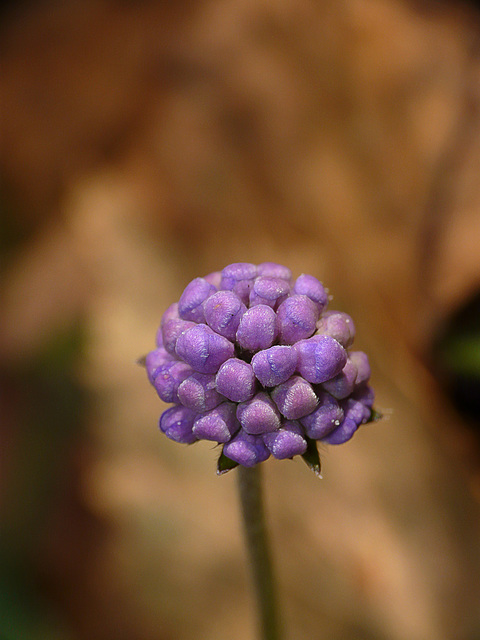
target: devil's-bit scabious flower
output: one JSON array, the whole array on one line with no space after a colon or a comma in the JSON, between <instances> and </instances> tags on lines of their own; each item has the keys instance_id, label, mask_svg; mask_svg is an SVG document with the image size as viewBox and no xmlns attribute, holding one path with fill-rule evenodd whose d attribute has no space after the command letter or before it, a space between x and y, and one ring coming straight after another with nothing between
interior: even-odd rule
<instances>
[{"instance_id":1,"label":"devil's-bit scabious flower","mask_svg":"<svg viewBox=\"0 0 480 640\"><path fill-rule=\"evenodd\" d=\"M300 455L318 474L320 466L315 441L339 445L350 439L361 424L373 420L377 414L372 408L374 395L369 385L370 367L366 353L350 350L355 334L354 322L345 312L327 311L328 295L322 283L311 275L302 274L294 280L289 268L273 263L235 263L202 278L196 278L186 286L177 303L171 305L164 314L157 335L157 348L145 357L148 378L163 401L174 404L160 417L160 429L172 440L189 444L202 439L223 444L223 450L219 460L219 473L239 465L251 467L273 455L277 460Z\"/></svg>"}]
</instances>

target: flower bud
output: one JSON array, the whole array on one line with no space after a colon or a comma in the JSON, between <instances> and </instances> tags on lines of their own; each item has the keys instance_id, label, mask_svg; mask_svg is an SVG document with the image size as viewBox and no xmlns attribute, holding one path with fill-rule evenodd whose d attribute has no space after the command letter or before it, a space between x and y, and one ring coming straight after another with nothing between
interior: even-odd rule
<instances>
[{"instance_id":1,"label":"flower bud","mask_svg":"<svg viewBox=\"0 0 480 640\"><path fill-rule=\"evenodd\" d=\"M285 279L268 276L262 276L255 279L249 298L250 307L260 304L264 304L276 309L280 303L286 299L290 290L290 285Z\"/></svg>"},{"instance_id":2,"label":"flower bud","mask_svg":"<svg viewBox=\"0 0 480 640\"><path fill-rule=\"evenodd\" d=\"M328 336L315 336L309 339L299 341L295 346L298 358L297 365L297 371L308 381L315 384L319 384L325 382L340 373L347 361L347 354L344 348L334 339Z\"/></svg>"},{"instance_id":3,"label":"flower bud","mask_svg":"<svg viewBox=\"0 0 480 640\"><path fill-rule=\"evenodd\" d=\"M223 451L226 456L237 463L246 467L252 467L259 463L269 459L270 453L263 441L262 436L248 434L242 428L235 437L224 445Z\"/></svg>"},{"instance_id":4,"label":"flower bud","mask_svg":"<svg viewBox=\"0 0 480 640\"><path fill-rule=\"evenodd\" d=\"M253 282L257 275L257 268L255 265L248 263L235 263L223 269L220 287L224 290L234 291L242 301L246 304L248 303L250 292L253 286Z\"/></svg>"},{"instance_id":5,"label":"flower bud","mask_svg":"<svg viewBox=\"0 0 480 640\"><path fill-rule=\"evenodd\" d=\"M235 340L237 330L243 315L246 311L246 307L236 294L230 291L219 291L208 298L203 304L206 323L217 333L232 341Z\"/></svg>"},{"instance_id":6,"label":"flower bud","mask_svg":"<svg viewBox=\"0 0 480 640\"><path fill-rule=\"evenodd\" d=\"M297 421L284 421L282 427L276 431L271 433L267 433L263 435L264 442L268 449L276 459L281 459L292 458L296 455L302 455L307 450L307 442L304 437L303 430Z\"/></svg>"},{"instance_id":7,"label":"flower bud","mask_svg":"<svg viewBox=\"0 0 480 640\"><path fill-rule=\"evenodd\" d=\"M203 278L196 278L189 283L181 295L178 305L178 311L181 318L185 320L189 320L198 323L205 322L203 306L203 302L216 291L215 287L209 283Z\"/></svg>"},{"instance_id":8,"label":"flower bud","mask_svg":"<svg viewBox=\"0 0 480 640\"><path fill-rule=\"evenodd\" d=\"M215 376L211 374L204 374L195 372L183 380L178 387L178 398L183 405L198 413L202 413L212 409L226 399L217 392L215 384Z\"/></svg>"},{"instance_id":9,"label":"flower bud","mask_svg":"<svg viewBox=\"0 0 480 640\"><path fill-rule=\"evenodd\" d=\"M304 428L308 437L315 440L321 439L339 426L344 419L344 413L337 400L324 391L318 394L319 401L317 408L311 413L302 418L300 421Z\"/></svg>"},{"instance_id":10,"label":"flower bud","mask_svg":"<svg viewBox=\"0 0 480 640\"><path fill-rule=\"evenodd\" d=\"M205 324L195 325L179 336L176 345L176 354L193 368L200 373L216 373L220 365L234 355L234 347L232 343L222 336L216 333Z\"/></svg>"},{"instance_id":11,"label":"flower bud","mask_svg":"<svg viewBox=\"0 0 480 640\"><path fill-rule=\"evenodd\" d=\"M247 351L256 351L269 348L273 343L277 336L277 320L276 315L271 307L264 305L256 305L245 312L240 321L236 336L237 342L241 348Z\"/></svg>"},{"instance_id":12,"label":"flower bud","mask_svg":"<svg viewBox=\"0 0 480 640\"><path fill-rule=\"evenodd\" d=\"M187 364L183 362L175 360L171 360L160 367L154 381L154 385L160 398L167 403L179 403L178 388L181 383L193 373L193 369Z\"/></svg>"},{"instance_id":13,"label":"flower bud","mask_svg":"<svg viewBox=\"0 0 480 640\"><path fill-rule=\"evenodd\" d=\"M314 302L317 306L319 314L325 309L328 303L328 296L322 283L316 278L310 275L302 274L296 279L293 289L296 294L305 295Z\"/></svg>"},{"instance_id":14,"label":"flower bud","mask_svg":"<svg viewBox=\"0 0 480 640\"><path fill-rule=\"evenodd\" d=\"M181 335L191 328L197 326L194 322L171 318L165 321L162 327L162 333L164 348L173 355L175 355L176 344L179 336Z\"/></svg>"},{"instance_id":15,"label":"flower bud","mask_svg":"<svg viewBox=\"0 0 480 640\"><path fill-rule=\"evenodd\" d=\"M255 354L252 359L252 365L255 375L261 384L265 387L272 387L282 383L289 379L295 371L297 364L297 353L293 346L283 346L277 345L261 351Z\"/></svg>"},{"instance_id":16,"label":"flower bud","mask_svg":"<svg viewBox=\"0 0 480 640\"><path fill-rule=\"evenodd\" d=\"M290 282L292 277L292 274L290 269L282 265L276 263L270 262L265 262L260 264L257 268L257 272L258 276L268 276L277 278L281 278Z\"/></svg>"},{"instance_id":17,"label":"flower bud","mask_svg":"<svg viewBox=\"0 0 480 640\"><path fill-rule=\"evenodd\" d=\"M368 357L363 351L351 351L349 354L349 358L355 366L357 370L357 374L355 382L358 386L359 385L366 382L370 379L371 371Z\"/></svg>"},{"instance_id":18,"label":"flower bud","mask_svg":"<svg viewBox=\"0 0 480 640\"><path fill-rule=\"evenodd\" d=\"M216 376L216 386L218 392L233 402L244 402L250 400L254 396L256 389L256 381L252 365L237 358L231 358L224 362L220 367Z\"/></svg>"},{"instance_id":19,"label":"flower bud","mask_svg":"<svg viewBox=\"0 0 480 640\"><path fill-rule=\"evenodd\" d=\"M153 384L155 379L158 374L158 371L161 366L173 360L173 358L164 348L160 347L148 353L145 358L145 366L149 380Z\"/></svg>"},{"instance_id":20,"label":"flower bud","mask_svg":"<svg viewBox=\"0 0 480 640\"><path fill-rule=\"evenodd\" d=\"M298 341L309 337L314 333L319 313L316 304L305 295L295 295L291 296L281 303L277 311L279 334L279 339L282 344L293 344Z\"/></svg>"},{"instance_id":21,"label":"flower bud","mask_svg":"<svg viewBox=\"0 0 480 640\"><path fill-rule=\"evenodd\" d=\"M267 393L259 392L250 400L239 404L237 410L237 418L246 432L253 435L274 431L280 427L281 423L281 417L275 405Z\"/></svg>"},{"instance_id":22,"label":"flower bud","mask_svg":"<svg viewBox=\"0 0 480 640\"><path fill-rule=\"evenodd\" d=\"M193 432L193 424L196 417L196 413L189 409L180 405L176 405L164 412L160 418L159 425L161 431L169 438L179 443L190 444L196 441L197 438Z\"/></svg>"},{"instance_id":23,"label":"flower bud","mask_svg":"<svg viewBox=\"0 0 480 640\"><path fill-rule=\"evenodd\" d=\"M202 439L224 443L229 441L234 433L241 428L236 418L236 404L225 402L204 414L197 416L193 426L193 432L198 439Z\"/></svg>"},{"instance_id":24,"label":"flower bud","mask_svg":"<svg viewBox=\"0 0 480 640\"><path fill-rule=\"evenodd\" d=\"M323 383L323 388L329 393L337 399L341 399L345 398L351 394L355 385L357 374L357 368L349 358L341 372L329 380Z\"/></svg>"},{"instance_id":25,"label":"flower bud","mask_svg":"<svg viewBox=\"0 0 480 640\"><path fill-rule=\"evenodd\" d=\"M289 420L297 420L312 412L316 407L318 402L318 398L310 384L300 376L294 376L285 382L275 387L271 392L271 396L282 415Z\"/></svg>"},{"instance_id":26,"label":"flower bud","mask_svg":"<svg viewBox=\"0 0 480 640\"><path fill-rule=\"evenodd\" d=\"M355 335L355 327L352 318L346 313L335 311L326 311L317 323L317 327L316 334L321 335L327 335L338 341L344 348L348 348L353 342Z\"/></svg>"}]
</instances>

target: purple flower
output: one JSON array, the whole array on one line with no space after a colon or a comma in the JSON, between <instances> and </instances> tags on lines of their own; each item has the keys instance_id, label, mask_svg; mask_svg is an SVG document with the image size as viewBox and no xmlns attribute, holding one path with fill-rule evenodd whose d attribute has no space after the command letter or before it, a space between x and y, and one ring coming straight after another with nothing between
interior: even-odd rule
<instances>
[{"instance_id":1,"label":"purple flower","mask_svg":"<svg viewBox=\"0 0 480 640\"><path fill-rule=\"evenodd\" d=\"M326 310L328 298L324 285L312 275L303 274L293 281L291 271L285 266L266 261L258 266L250 263L236 263L188 283L178 302L171 305L163 315L156 339L156 348L145 357L146 374L162 400L173 405L164 412L159 421L160 429L171 439L188 445L200 439L220 443L224 447L219 462L219 472L239 465L252 466L265 460L271 455L278 459L291 458L300 454L317 474L320 467L315 441L336 444L347 442L362 424L373 419L373 391L369 385L370 367L367 355L360 351L349 351L355 335L353 320L346 313Z\"/></svg>"}]
</instances>

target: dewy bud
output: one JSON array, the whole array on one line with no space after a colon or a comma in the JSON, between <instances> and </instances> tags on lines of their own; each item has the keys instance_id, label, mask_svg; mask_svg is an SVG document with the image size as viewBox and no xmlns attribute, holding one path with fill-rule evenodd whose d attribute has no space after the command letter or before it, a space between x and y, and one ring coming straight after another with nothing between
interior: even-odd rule
<instances>
[{"instance_id":1,"label":"dewy bud","mask_svg":"<svg viewBox=\"0 0 480 640\"><path fill-rule=\"evenodd\" d=\"M173 405L162 414L159 424L161 431L174 441L189 444L201 439L223 444L218 468L219 474L237 465L253 466L272 456L280 460L300 455L318 475L320 464L315 440L338 445L349 440L358 428L378 415L373 409L374 392L369 385L370 367L366 353L349 350L355 335L353 320L346 313L326 310L328 299L323 283L311 275L303 274L293 281L291 271L285 266L270 262L265 262L257 266L250 263L236 263L192 281L186 286L178 302L171 305L163 315L156 338L157 347L144 358L147 375L162 400Z\"/></svg>"}]
</instances>

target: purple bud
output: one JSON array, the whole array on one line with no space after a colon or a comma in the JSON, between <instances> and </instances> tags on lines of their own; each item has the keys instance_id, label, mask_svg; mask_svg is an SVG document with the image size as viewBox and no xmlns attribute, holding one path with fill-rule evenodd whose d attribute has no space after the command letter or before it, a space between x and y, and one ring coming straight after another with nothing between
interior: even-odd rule
<instances>
[{"instance_id":1,"label":"purple bud","mask_svg":"<svg viewBox=\"0 0 480 640\"><path fill-rule=\"evenodd\" d=\"M203 415L197 417L193 426L193 432L198 439L204 439L224 443L229 441L234 433L241 427L236 418L236 405L228 402L224 402Z\"/></svg>"},{"instance_id":2,"label":"purple bud","mask_svg":"<svg viewBox=\"0 0 480 640\"><path fill-rule=\"evenodd\" d=\"M178 337L193 327L198 326L193 322L187 321L180 319L167 319L162 326L162 332L164 347L168 352L174 355L176 354L176 345Z\"/></svg>"},{"instance_id":3,"label":"purple bud","mask_svg":"<svg viewBox=\"0 0 480 640\"><path fill-rule=\"evenodd\" d=\"M305 339L309 337L314 333L319 313L316 304L306 296L302 295L293 295L286 299L279 307L277 313L279 324L279 335L281 344L293 344L299 340Z\"/></svg>"},{"instance_id":4,"label":"purple bud","mask_svg":"<svg viewBox=\"0 0 480 640\"><path fill-rule=\"evenodd\" d=\"M285 279L268 276L261 277L257 277L254 282L253 287L250 293L250 305L251 307L258 304L264 304L276 309L280 303L286 299L290 290L290 285Z\"/></svg>"},{"instance_id":5,"label":"purple bud","mask_svg":"<svg viewBox=\"0 0 480 640\"><path fill-rule=\"evenodd\" d=\"M257 275L257 269L256 265L249 263L234 263L224 268L222 272L221 289L234 291L246 305L248 302L250 292L253 286L253 282Z\"/></svg>"},{"instance_id":6,"label":"purple bud","mask_svg":"<svg viewBox=\"0 0 480 640\"><path fill-rule=\"evenodd\" d=\"M322 438L338 427L344 418L344 413L337 400L327 393L318 393L319 403L316 410L302 418L300 422L304 427L309 438L317 440Z\"/></svg>"},{"instance_id":7,"label":"purple bud","mask_svg":"<svg viewBox=\"0 0 480 640\"><path fill-rule=\"evenodd\" d=\"M310 384L300 376L294 376L285 382L275 387L271 392L271 396L283 416L290 420L296 420L305 416L312 412L316 407L318 402L318 398Z\"/></svg>"},{"instance_id":8,"label":"purple bud","mask_svg":"<svg viewBox=\"0 0 480 640\"><path fill-rule=\"evenodd\" d=\"M368 357L364 352L360 351L352 351L349 355L350 359L357 369L357 374L355 382L358 385L368 381L371 375L371 371L369 362Z\"/></svg>"},{"instance_id":9,"label":"purple bud","mask_svg":"<svg viewBox=\"0 0 480 640\"><path fill-rule=\"evenodd\" d=\"M341 399L345 398L351 394L354 388L357 375L357 369L354 363L349 358L341 372L329 380L323 383L323 388L329 393L337 399Z\"/></svg>"},{"instance_id":10,"label":"purple bud","mask_svg":"<svg viewBox=\"0 0 480 640\"><path fill-rule=\"evenodd\" d=\"M167 403L179 403L178 392L178 387L187 377L193 374L192 368L187 364L183 362L175 360L171 360L159 368L157 375L154 381L154 385L160 398Z\"/></svg>"},{"instance_id":11,"label":"purple bud","mask_svg":"<svg viewBox=\"0 0 480 640\"><path fill-rule=\"evenodd\" d=\"M163 335L162 329L164 325L168 320L175 319L179 319L178 310L178 303L174 303L169 306L162 316L161 322L156 334L156 343L158 347L164 346Z\"/></svg>"},{"instance_id":12,"label":"purple bud","mask_svg":"<svg viewBox=\"0 0 480 640\"><path fill-rule=\"evenodd\" d=\"M352 398L359 401L366 407L370 410L373 404L375 396L373 389L367 384L363 383L355 388L352 394Z\"/></svg>"},{"instance_id":13,"label":"purple bud","mask_svg":"<svg viewBox=\"0 0 480 640\"><path fill-rule=\"evenodd\" d=\"M266 387L272 387L288 380L294 374L297 364L297 351L291 346L273 346L268 349L260 351L253 356L252 361L252 365L255 375L262 385Z\"/></svg>"},{"instance_id":14,"label":"purple bud","mask_svg":"<svg viewBox=\"0 0 480 640\"><path fill-rule=\"evenodd\" d=\"M234 355L234 346L230 341L214 332L211 328L203 324L197 324L180 335L176 344L176 352L179 357L192 366L192 368L201 373L216 373L221 364Z\"/></svg>"},{"instance_id":15,"label":"purple bud","mask_svg":"<svg viewBox=\"0 0 480 640\"><path fill-rule=\"evenodd\" d=\"M185 406L198 413L202 413L211 410L225 400L217 391L215 385L215 376L211 374L204 374L196 372L190 376L183 380L179 386L177 391L180 402Z\"/></svg>"},{"instance_id":16,"label":"purple bud","mask_svg":"<svg viewBox=\"0 0 480 640\"><path fill-rule=\"evenodd\" d=\"M326 307L328 303L328 296L322 283L316 278L310 275L302 274L297 278L293 289L295 293L305 295L317 305L320 314Z\"/></svg>"},{"instance_id":17,"label":"purple bud","mask_svg":"<svg viewBox=\"0 0 480 640\"><path fill-rule=\"evenodd\" d=\"M204 277L205 280L212 285L218 290L220 286L222 275L221 271L217 271L209 274Z\"/></svg>"},{"instance_id":18,"label":"purple bud","mask_svg":"<svg viewBox=\"0 0 480 640\"><path fill-rule=\"evenodd\" d=\"M149 380L153 384L154 381L158 373L159 368L166 363L172 361L173 358L164 348L160 347L148 353L145 358L145 366Z\"/></svg>"},{"instance_id":19,"label":"purple bud","mask_svg":"<svg viewBox=\"0 0 480 640\"><path fill-rule=\"evenodd\" d=\"M327 435L321 439L324 443L336 445L341 444L346 442L351 439L358 427L355 421L351 418L345 417L341 424Z\"/></svg>"},{"instance_id":20,"label":"purple bud","mask_svg":"<svg viewBox=\"0 0 480 640\"><path fill-rule=\"evenodd\" d=\"M254 372L252 366L248 363L236 358L231 358L224 362L221 366L216 376L216 381L217 391L230 400L234 402L244 402L250 400L254 396L256 389L256 382Z\"/></svg>"},{"instance_id":21,"label":"purple bud","mask_svg":"<svg viewBox=\"0 0 480 640\"><path fill-rule=\"evenodd\" d=\"M273 343L277 336L277 320L276 315L271 307L264 305L256 305L245 312L240 321L236 336L237 342L242 349L249 351L256 351L269 348Z\"/></svg>"},{"instance_id":22,"label":"purple bud","mask_svg":"<svg viewBox=\"0 0 480 640\"><path fill-rule=\"evenodd\" d=\"M297 369L300 374L311 383L318 384L325 382L340 373L347 361L347 354L344 348L334 339L328 336L315 336L309 339L299 341L295 346L298 356Z\"/></svg>"},{"instance_id":23,"label":"purple bud","mask_svg":"<svg viewBox=\"0 0 480 640\"><path fill-rule=\"evenodd\" d=\"M207 324L216 332L234 342L241 318L246 311L246 307L236 294L230 291L219 291L207 299L204 304L204 313Z\"/></svg>"},{"instance_id":24,"label":"purple bud","mask_svg":"<svg viewBox=\"0 0 480 640\"><path fill-rule=\"evenodd\" d=\"M178 303L178 311L181 318L185 320L189 320L198 323L205 322L205 318L202 303L211 295L216 291L215 287L207 282L204 278L196 278L189 283L183 292Z\"/></svg>"},{"instance_id":25,"label":"purple bud","mask_svg":"<svg viewBox=\"0 0 480 640\"><path fill-rule=\"evenodd\" d=\"M292 276L290 269L282 265L276 263L270 262L265 262L260 264L257 268L257 272L258 276L269 276L277 278L281 278L285 280L290 281Z\"/></svg>"},{"instance_id":26,"label":"purple bud","mask_svg":"<svg viewBox=\"0 0 480 640\"><path fill-rule=\"evenodd\" d=\"M223 452L227 457L243 466L252 467L257 464L264 461L269 458L270 453L265 445L261 436L253 435L246 433L242 428L237 435L229 442L224 445Z\"/></svg>"},{"instance_id":27,"label":"purple bud","mask_svg":"<svg viewBox=\"0 0 480 640\"><path fill-rule=\"evenodd\" d=\"M159 425L160 429L169 438L179 443L190 444L198 440L193 432L193 424L196 417L196 413L187 408L180 405L177 405L165 411L160 418Z\"/></svg>"},{"instance_id":28,"label":"purple bud","mask_svg":"<svg viewBox=\"0 0 480 640\"><path fill-rule=\"evenodd\" d=\"M304 437L303 430L297 421L285 421L280 429L274 432L263 435L263 439L267 447L276 459L282 459L291 458L297 455L302 455L307 450L307 442Z\"/></svg>"},{"instance_id":29,"label":"purple bud","mask_svg":"<svg viewBox=\"0 0 480 640\"><path fill-rule=\"evenodd\" d=\"M353 343L355 335L355 327L352 318L346 313L335 311L328 311L321 317L317 323L317 327L316 334L321 335L327 335L337 340L343 347L348 348Z\"/></svg>"},{"instance_id":30,"label":"purple bud","mask_svg":"<svg viewBox=\"0 0 480 640\"><path fill-rule=\"evenodd\" d=\"M281 417L276 407L267 393L263 392L259 392L250 400L239 404L237 408L237 418L246 432L254 435L274 431L280 427L281 423Z\"/></svg>"}]
</instances>

